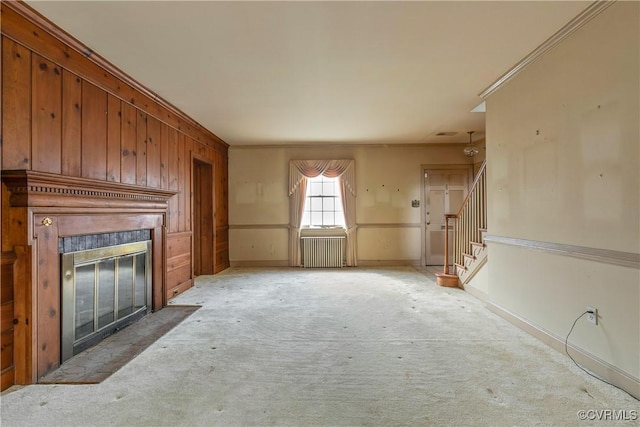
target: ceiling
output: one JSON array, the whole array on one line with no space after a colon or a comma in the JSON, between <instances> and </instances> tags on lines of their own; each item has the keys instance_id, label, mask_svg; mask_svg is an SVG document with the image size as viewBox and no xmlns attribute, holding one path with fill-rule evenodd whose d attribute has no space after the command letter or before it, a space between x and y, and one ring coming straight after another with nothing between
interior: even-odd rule
<instances>
[{"instance_id":1,"label":"ceiling","mask_svg":"<svg viewBox=\"0 0 640 427\"><path fill-rule=\"evenodd\" d=\"M161 1L27 1L35 9L155 93L189 115L232 146L241 145L330 143L403 144L467 142L469 129L481 138L484 131L484 113L469 112L483 100L477 95L589 5L591 2L523 1L326 2ZM440 132L458 132L452 136L435 136Z\"/></svg>"}]
</instances>

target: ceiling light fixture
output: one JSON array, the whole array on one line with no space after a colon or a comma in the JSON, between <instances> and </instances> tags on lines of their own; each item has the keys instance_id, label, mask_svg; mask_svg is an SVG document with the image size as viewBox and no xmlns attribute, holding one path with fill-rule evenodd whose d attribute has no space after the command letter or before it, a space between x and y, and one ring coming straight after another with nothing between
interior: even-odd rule
<instances>
[{"instance_id":1,"label":"ceiling light fixture","mask_svg":"<svg viewBox=\"0 0 640 427\"><path fill-rule=\"evenodd\" d=\"M472 142L472 134L476 131L468 131L469 137L469 145L463 149L464 153L467 157L472 157L479 153L479 151Z\"/></svg>"}]
</instances>

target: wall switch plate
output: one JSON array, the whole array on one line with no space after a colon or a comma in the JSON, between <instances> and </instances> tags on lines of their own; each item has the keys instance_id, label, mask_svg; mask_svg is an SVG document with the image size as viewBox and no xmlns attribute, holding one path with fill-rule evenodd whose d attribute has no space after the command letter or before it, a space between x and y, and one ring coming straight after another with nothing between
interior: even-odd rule
<instances>
[{"instance_id":1,"label":"wall switch plate","mask_svg":"<svg viewBox=\"0 0 640 427\"><path fill-rule=\"evenodd\" d=\"M594 325L598 325L598 319L597 308L591 307L592 306L587 306L587 320Z\"/></svg>"}]
</instances>

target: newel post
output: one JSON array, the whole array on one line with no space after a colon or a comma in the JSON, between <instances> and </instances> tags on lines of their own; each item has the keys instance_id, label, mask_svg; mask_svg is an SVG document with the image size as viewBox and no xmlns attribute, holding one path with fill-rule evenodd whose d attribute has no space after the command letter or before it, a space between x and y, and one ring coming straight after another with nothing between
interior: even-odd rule
<instances>
[{"instance_id":1,"label":"newel post","mask_svg":"<svg viewBox=\"0 0 640 427\"><path fill-rule=\"evenodd\" d=\"M448 232L449 228L449 221L450 217L449 215L445 215L445 231L444 254L444 266L443 273L446 275L450 274L449 273L449 236Z\"/></svg>"},{"instance_id":2,"label":"newel post","mask_svg":"<svg viewBox=\"0 0 640 427\"><path fill-rule=\"evenodd\" d=\"M449 274L449 232L449 219L457 218L457 215L453 214L446 214L445 217L445 233L444 256L444 265L442 273L436 273L436 280L438 285L446 287L458 287L459 280L457 274Z\"/></svg>"}]
</instances>

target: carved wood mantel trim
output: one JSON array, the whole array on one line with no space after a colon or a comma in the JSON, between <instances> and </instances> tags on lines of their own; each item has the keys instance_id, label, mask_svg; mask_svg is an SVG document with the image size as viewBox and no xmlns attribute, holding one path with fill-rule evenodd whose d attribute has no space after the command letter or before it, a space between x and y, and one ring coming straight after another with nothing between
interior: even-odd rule
<instances>
[{"instance_id":1,"label":"carved wood mantel trim","mask_svg":"<svg viewBox=\"0 0 640 427\"><path fill-rule=\"evenodd\" d=\"M140 208L147 210L165 210L169 199L178 193L176 191L138 186L84 178L70 177L56 174L26 170L16 170L12 171L2 171L2 181L11 192L10 203L12 207L56 207L75 208L79 207Z\"/></svg>"}]
</instances>

